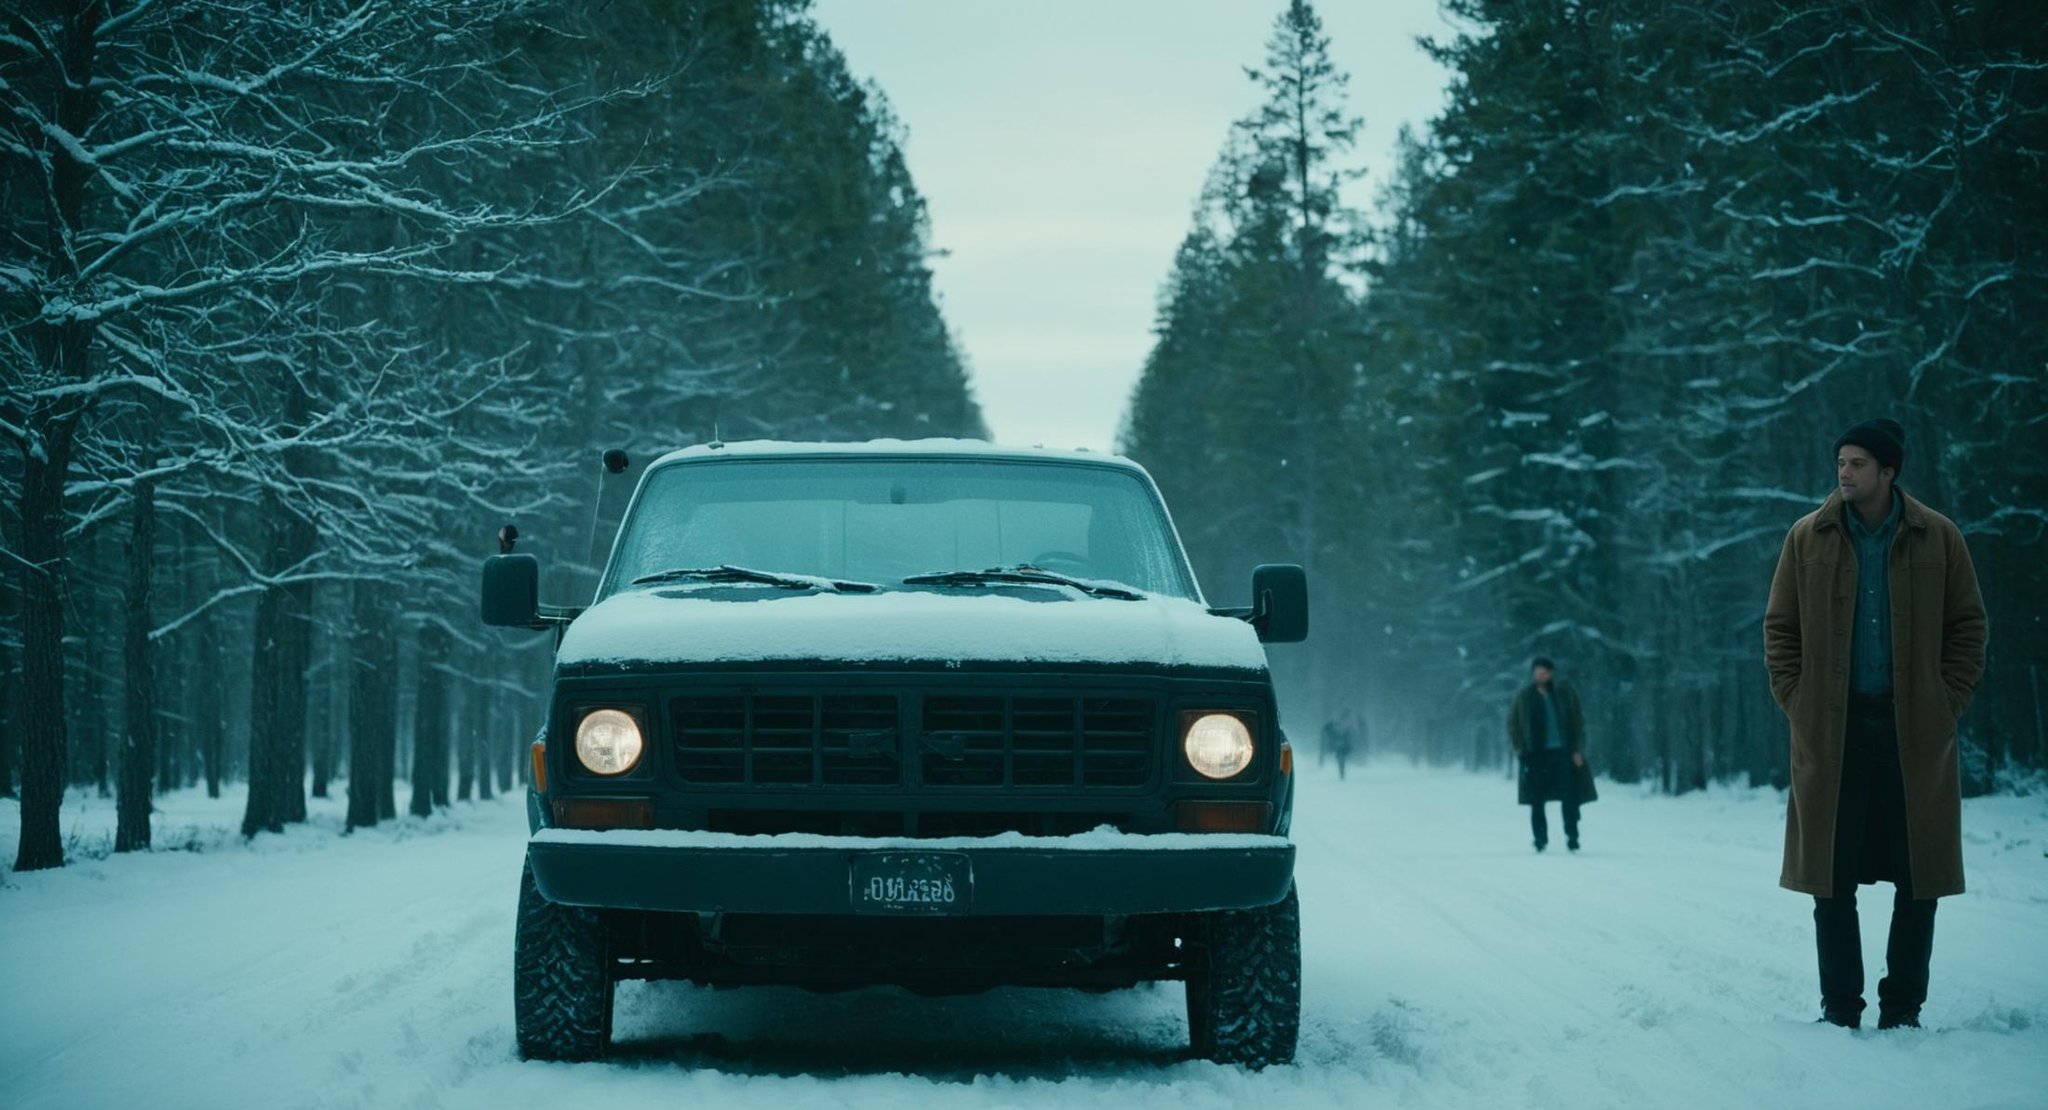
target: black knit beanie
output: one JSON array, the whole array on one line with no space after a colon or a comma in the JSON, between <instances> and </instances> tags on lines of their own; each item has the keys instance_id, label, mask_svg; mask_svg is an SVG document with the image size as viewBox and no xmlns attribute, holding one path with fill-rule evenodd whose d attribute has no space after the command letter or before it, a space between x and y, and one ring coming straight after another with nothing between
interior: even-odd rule
<instances>
[{"instance_id":1,"label":"black knit beanie","mask_svg":"<svg viewBox=\"0 0 2048 1110\"><path fill-rule=\"evenodd\" d=\"M1834 448L1838 453L1843 445L1858 446L1870 452L1881 467L1887 467L1896 471L1901 468L1905 452L1903 440L1904 430L1899 422L1885 418L1876 418L1858 423L1847 430L1835 441Z\"/></svg>"}]
</instances>

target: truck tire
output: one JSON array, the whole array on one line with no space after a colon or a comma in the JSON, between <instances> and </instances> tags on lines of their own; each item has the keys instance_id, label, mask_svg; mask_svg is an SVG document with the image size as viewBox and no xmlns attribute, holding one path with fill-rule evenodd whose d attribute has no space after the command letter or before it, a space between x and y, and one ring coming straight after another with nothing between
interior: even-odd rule
<instances>
[{"instance_id":1,"label":"truck tire","mask_svg":"<svg viewBox=\"0 0 2048 1110\"><path fill-rule=\"evenodd\" d=\"M1283 900L1271 906L1241 911L1218 911L1200 915L1193 932L1196 951L1188 969L1186 992L1191 1045L1197 1057L1256 1069L1293 1062L1299 1033L1301 976L1298 896L1292 885Z\"/></svg>"},{"instance_id":2,"label":"truck tire","mask_svg":"<svg viewBox=\"0 0 2048 1110\"><path fill-rule=\"evenodd\" d=\"M530 1060L585 1061L602 1057L611 1037L614 984L610 971L609 938L602 915L596 910L552 903L539 893L529 861L523 869L515 937L515 1028L520 1056Z\"/></svg>"}]
</instances>

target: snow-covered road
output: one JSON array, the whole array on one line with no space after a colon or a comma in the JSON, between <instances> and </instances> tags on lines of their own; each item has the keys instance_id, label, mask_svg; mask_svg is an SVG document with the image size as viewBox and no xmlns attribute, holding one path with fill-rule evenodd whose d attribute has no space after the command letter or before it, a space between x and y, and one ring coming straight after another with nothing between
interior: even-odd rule
<instances>
[{"instance_id":1,"label":"snow-covered road","mask_svg":"<svg viewBox=\"0 0 2048 1110\"><path fill-rule=\"evenodd\" d=\"M457 806L449 815L340 838L338 809L318 801L313 825L245 847L231 833L240 801L182 794L164 800L155 854L82 860L59 872L0 876L0 1107L122 1107L893 1106L937 1100L948 1106L1174 1108L1396 1105L1426 1107L2048 1107L2048 797L1981 799L1965 805L1970 894L1942 904L1926 1030L1881 1033L1817 1026L1809 901L1774 887L1783 805L1771 791L1714 791L1671 800L1610 784L1586 814L1585 853L1533 855L1507 780L1376 762L1343 782L1307 768L1296 823L1305 936L1305 1017L1299 1064L1254 1075L1187 1059L1178 985L1104 995L1015 990L942 1000L879 989L824 996L777 988L714 992L671 983L621 987L614 1060L595 1065L522 1064L512 1051L510 985L512 914L524 828L519 799ZM65 809L81 857L111 828L111 805L79 795ZM1865 947L1873 981L1880 970L1890 888L1865 889ZM18 816L0 804L0 853L12 860Z\"/></svg>"}]
</instances>

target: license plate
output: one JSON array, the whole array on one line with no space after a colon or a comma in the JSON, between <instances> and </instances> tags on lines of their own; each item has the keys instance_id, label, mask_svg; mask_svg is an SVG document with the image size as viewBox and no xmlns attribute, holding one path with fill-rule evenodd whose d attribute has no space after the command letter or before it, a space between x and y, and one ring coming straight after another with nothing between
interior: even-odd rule
<instances>
[{"instance_id":1,"label":"license plate","mask_svg":"<svg viewBox=\"0 0 2048 1110\"><path fill-rule=\"evenodd\" d=\"M851 867L851 904L854 912L885 914L922 914L937 915L966 913L971 899L972 878L969 856L958 853L916 852L867 853L854 858Z\"/></svg>"}]
</instances>

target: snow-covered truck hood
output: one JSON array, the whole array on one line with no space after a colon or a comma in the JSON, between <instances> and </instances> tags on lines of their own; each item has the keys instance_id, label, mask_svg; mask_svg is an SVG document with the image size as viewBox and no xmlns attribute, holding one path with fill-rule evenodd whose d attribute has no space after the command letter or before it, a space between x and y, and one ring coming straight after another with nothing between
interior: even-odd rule
<instances>
[{"instance_id":1,"label":"snow-covered truck hood","mask_svg":"<svg viewBox=\"0 0 2048 1110\"><path fill-rule=\"evenodd\" d=\"M565 631L557 656L558 666L750 663L777 661L1075 664L1109 663L1265 671L1266 657L1253 629L1241 620L1213 615L1196 602L1176 598L1027 600L1012 596L946 592L816 593L771 595L755 600L716 600L681 590L657 589L617 593L581 614Z\"/></svg>"}]
</instances>

